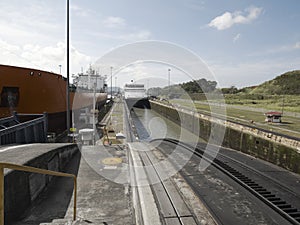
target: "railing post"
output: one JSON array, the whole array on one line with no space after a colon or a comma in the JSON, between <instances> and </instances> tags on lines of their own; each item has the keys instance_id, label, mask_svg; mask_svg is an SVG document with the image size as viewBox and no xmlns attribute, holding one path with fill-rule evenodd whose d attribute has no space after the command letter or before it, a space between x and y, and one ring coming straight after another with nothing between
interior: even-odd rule
<instances>
[{"instance_id":1,"label":"railing post","mask_svg":"<svg viewBox=\"0 0 300 225\"><path fill-rule=\"evenodd\" d=\"M4 206L5 208L4 203L4 168L1 164L0 166L0 225L4 225Z\"/></svg>"},{"instance_id":2,"label":"railing post","mask_svg":"<svg viewBox=\"0 0 300 225\"><path fill-rule=\"evenodd\" d=\"M76 221L76 216L77 212L76 214L77 208L77 178L78 177L74 176L74 202L73 217L73 221Z\"/></svg>"},{"instance_id":3,"label":"railing post","mask_svg":"<svg viewBox=\"0 0 300 225\"><path fill-rule=\"evenodd\" d=\"M18 115L16 111L13 111L13 114L14 120L18 121Z\"/></svg>"},{"instance_id":4,"label":"railing post","mask_svg":"<svg viewBox=\"0 0 300 225\"><path fill-rule=\"evenodd\" d=\"M43 115L44 131L43 129L44 135L44 141L47 142L47 138L48 126L48 113L46 112L44 112Z\"/></svg>"}]
</instances>

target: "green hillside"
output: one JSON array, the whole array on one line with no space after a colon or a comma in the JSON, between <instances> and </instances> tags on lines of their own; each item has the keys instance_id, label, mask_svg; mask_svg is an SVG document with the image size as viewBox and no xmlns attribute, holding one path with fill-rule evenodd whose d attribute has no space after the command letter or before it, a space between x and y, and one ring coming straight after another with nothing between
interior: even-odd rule
<instances>
[{"instance_id":1,"label":"green hillside","mask_svg":"<svg viewBox=\"0 0 300 225\"><path fill-rule=\"evenodd\" d=\"M279 76L278 76L272 80L265 82L262 84L258 86L249 93L253 94L274 95L274 94L281 95L299 95L300 93L300 70L297 70L293 71L287 72Z\"/></svg>"}]
</instances>

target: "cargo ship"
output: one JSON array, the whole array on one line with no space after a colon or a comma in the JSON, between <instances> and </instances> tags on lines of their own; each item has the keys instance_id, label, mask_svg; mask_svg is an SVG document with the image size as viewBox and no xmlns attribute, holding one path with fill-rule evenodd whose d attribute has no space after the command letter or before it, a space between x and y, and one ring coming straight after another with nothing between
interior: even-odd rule
<instances>
[{"instance_id":1,"label":"cargo ship","mask_svg":"<svg viewBox=\"0 0 300 225\"><path fill-rule=\"evenodd\" d=\"M129 83L125 84L124 89L124 98L129 110L130 110L134 107L139 108L150 108L150 103L148 98L146 94L146 90L143 84L134 83L132 80L131 83Z\"/></svg>"},{"instance_id":2,"label":"cargo ship","mask_svg":"<svg viewBox=\"0 0 300 225\"><path fill-rule=\"evenodd\" d=\"M41 114L47 111L48 117L48 131L51 132L60 133L66 129L66 112L67 108L66 99L66 95L67 79L61 75L50 72L34 69L5 65L0 65L0 118L11 116L13 112L28 114ZM82 89L81 87L79 92L74 84L69 87L70 93L70 109L73 111L80 110L81 108L92 107L94 94L88 88ZM103 87L96 94L97 107L102 107L105 103L107 98L107 94L105 91L105 82L103 82Z\"/></svg>"}]
</instances>

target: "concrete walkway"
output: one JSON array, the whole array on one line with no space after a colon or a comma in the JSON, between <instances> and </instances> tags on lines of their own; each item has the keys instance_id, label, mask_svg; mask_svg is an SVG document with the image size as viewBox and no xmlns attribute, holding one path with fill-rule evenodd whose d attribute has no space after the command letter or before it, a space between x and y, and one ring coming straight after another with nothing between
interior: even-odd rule
<instances>
[{"instance_id":1,"label":"concrete walkway","mask_svg":"<svg viewBox=\"0 0 300 225\"><path fill-rule=\"evenodd\" d=\"M104 146L102 140L98 140L96 146L90 145L80 147L80 152L68 166L64 172L77 174L77 219L74 223L72 220L73 216L73 185L72 181L61 178L57 178L54 183L49 186L48 190L41 195L36 203L27 213L28 216L14 225L44 225L49 224L53 225L106 224L113 225L135 224L135 218L129 185L130 179L129 179L128 156L127 149L123 143L123 140L117 141L118 144ZM122 132L123 128L123 103L120 101L115 104L107 118L107 125L116 132ZM7 157L10 150L4 150Z\"/></svg>"},{"instance_id":2,"label":"concrete walkway","mask_svg":"<svg viewBox=\"0 0 300 225\"><path fill-rule=\"evenodd\" d=\"M78 222L75 224L113 224L117 225L130 224L134 224L134 220L131 200L128 187L128 176L127 171L123 167L126 160L126 152L115 147L95 146L86 146L82 148L81 160L79 166L78 179L78 191L77 208ZM72 218L73 212L73 202L71 202L65 218Z\"/></svg>"},{"instance_id":3,"label":"concrete walkway","mask_svg":"<svg viewBox=\"0 0 300 225\"><path fill-rule=\"evenodd\" d=\"M113 145L103 145L103 140L98 140L96 146L82 146L81 151L81 158L78 171L77 181L78 185L77 210L77 221L73 224L112 224L116 225L135 224L135 220L133 206L131 196L129 190L129 182L128 153L122 140L118 141L111 139ZM109 113L102 122L107 123L107 130L114 130L114 132L109 134L110 138L118 132L123 132L123 102L117 100ZM69 224L73 215L73 198L70 203L64 220L54 220L51 224Z\"/></svg>"},{"instance_id":4,"label":"concrete walkway","mask_svg":"<svg viewBox=\"0 0 300 225\"><path fill-rule=\"evenodd\" d=\"M128 170L126 165L127 161L127 152L120 146L109 146L97 145L95 146L83 146L80 153L77 154L67 167L64 172L77 174L77 219L75 223L72 221L73 215L73 184L72 179L58 178L50 184L46 191L41 194L36 202L27 212L24 219L13 224L16 225L46 225L97 224L107 224L112 225L135 224L135 222L128 182Z\"/></svg>"}]
</instances>

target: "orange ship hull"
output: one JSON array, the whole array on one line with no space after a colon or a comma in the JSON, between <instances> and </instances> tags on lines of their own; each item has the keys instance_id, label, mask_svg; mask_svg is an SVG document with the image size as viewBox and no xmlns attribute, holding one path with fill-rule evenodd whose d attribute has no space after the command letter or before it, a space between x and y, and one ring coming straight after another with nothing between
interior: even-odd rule
<instances>
[{"instance_id":1,"label":"orange ship hull","mask_svg":"<svg viewBox=\"0 0 300 225\"><path fill-rule=\"evenodd\" d=\"M10 66L4 65L0 65L0 118L10 116L14 110L19 113L34 114L41 114L44 112L48 112L49 124L49 131L54 132L60 132L65 129L66 119L66 93L67 81L63 76L49 72L33 69ZM82 93L70 92L70 109L74 110L92 106L93 102L93 93ZM97 105L99 106L104 104L107 97L107 93L97 93Z\"/></svg>"}]
</instances>

